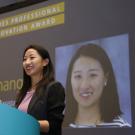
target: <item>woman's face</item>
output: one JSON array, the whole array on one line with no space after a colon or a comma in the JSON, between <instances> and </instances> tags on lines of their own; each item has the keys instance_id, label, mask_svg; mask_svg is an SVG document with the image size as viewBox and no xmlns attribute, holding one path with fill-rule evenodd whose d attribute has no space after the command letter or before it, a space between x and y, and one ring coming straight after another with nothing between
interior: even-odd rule
<instances>
[{"instance_id":1,"label":"woman's face","mask_svg":"<svg viewBox=\"0 0 135 135\"><path fill-rule=\"evenodd\" d=\"M73 93L73 95L76 101L78 102L79 106L88 107L92 106L93 105L99 105L100 98L104 87L107 80L105 76L104 72L101 65L97 60L90 57L82 56L75 61L72 71L71 76L71 82Z\"/></svg>"},{"instance_id":2,"label":"woman's face","mask_svg":"<svg viewBox=\"0 0 135 135\"><path fill-rule=\"evenodd\" d=\"M31 48L32 49L28 49L25 53L23 60L23 67L27 75L32 76L30 77L34 76L38 75L36 76L42 76L43 70L43 68L46 64L47 66L46 60L43 60L41 56L40 56L36 50Z\"/></svg>"}]
</instances>

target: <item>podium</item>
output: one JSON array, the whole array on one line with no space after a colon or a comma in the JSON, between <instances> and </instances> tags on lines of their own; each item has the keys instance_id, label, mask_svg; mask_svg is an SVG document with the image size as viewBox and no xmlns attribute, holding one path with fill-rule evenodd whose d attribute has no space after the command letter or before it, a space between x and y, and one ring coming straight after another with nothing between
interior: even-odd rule
<instances>
[{"instance_id":1,"label":"podium","mask_svg":"<svg viewBox=\"0 0 135 135\"><path fill-rule=\"evenodd\" d=\"M1 104L0 102L0 135L40 135L40 127L38 121L34 118L26 113L19 110L15 108L5 104Z\"/></svg>"}]
</instances>

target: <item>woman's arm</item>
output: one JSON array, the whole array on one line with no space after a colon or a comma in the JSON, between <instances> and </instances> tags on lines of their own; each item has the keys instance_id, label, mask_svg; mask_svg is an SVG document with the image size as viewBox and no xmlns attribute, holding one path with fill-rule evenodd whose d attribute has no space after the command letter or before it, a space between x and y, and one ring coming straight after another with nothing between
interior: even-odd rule
<instances>
[{"instance_id":1,"label":"woman's arm","mask_svg":"<svg viewBox=\"0 0 135 135\"><path fill-rule=\"evenodd\" d=\"M63 118L64 118L63 111L65 107L65 94L64 87L60 84L62 83L57 82L55 83L49 87L49 89L47 99L47 119L49 123L49 135L61 135L61 129Z\"/></svg>"}]
</instances>

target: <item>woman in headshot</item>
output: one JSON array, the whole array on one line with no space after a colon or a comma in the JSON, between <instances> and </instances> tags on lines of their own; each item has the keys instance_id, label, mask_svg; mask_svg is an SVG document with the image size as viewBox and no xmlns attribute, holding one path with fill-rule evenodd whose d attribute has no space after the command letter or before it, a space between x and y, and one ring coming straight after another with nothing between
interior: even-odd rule
<instances>
[{"instance_id":1,"label":"woman in headshot","mask_svg":"<svg viewBox=\"0 0 135 135\"><path fill-rule=\"evenodd\" d=\"M70 63L68 72L66 88L66 103L65 116L63 124L64 127L68 127L68 126L76 128L99 127L129 127L130 125L124 121L121 117L122 112L121 112L118 95L115 77L113 72L112 65L105 51L100 47L96 45L92 44L88 44L83 46L79 48L75 55L73 57Z\"/></svg>"},{"instance_id":2,"label":"woman in headshot","mask_svg":"<svg viewBox=\"0 0 135 135\"><path fill-rule=\"evenodd\" d=\"M37 119L40 125L41 135L61 135L61 127L63 119L63 112L65 105L65 94L64 89L61 83L55 81L54 76L54 71L52 63L49 54L47 50L40 46L34 45L30 45L24 50L23 59L23 84L22 88L19 93L15 104L17 108L31 115Z\"/></svg>"}]
</instances>

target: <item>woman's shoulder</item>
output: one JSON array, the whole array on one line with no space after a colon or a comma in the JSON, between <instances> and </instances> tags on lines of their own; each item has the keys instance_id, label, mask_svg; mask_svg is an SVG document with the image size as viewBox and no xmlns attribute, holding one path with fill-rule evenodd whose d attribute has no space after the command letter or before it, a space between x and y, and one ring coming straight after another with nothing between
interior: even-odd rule
<instances>
[{"instance_id":1,"label":"woman's shoulder","mask_svg":"<svg viewBox=\"0 0 135 135\"><path fill-rule=\"evenodd\" d=\"M119 117L115 119L114 118L113 123L114 123L119 126L122 127L131 127L131 126L126 120L121 117Z\"/></svg>"},{"instance_id":2,"label":"woman's shoulder","mask_svg":"<svg viewBox=\"0 0 135 135\"><path fill-rule=\"evenodd\" d=\"M56 87L63 87L64 88L62 84L58 81L52 81L47 84L43 84L41 87L41 88L48 89L52 88L53 86L53 88Z\"/></svg>"},{"instance_id":3,"label":"woman's shoulder","mask_svg":"<svg viewBox=\"0 0 135 135\"><path fill-rule=\"evenodd\" d=\"M48 90L47 95L48 103L50 107L52 106L56 106L55 107L60 105L60 106L64 107L65 105L64 100L65 102L65 90L61 83L57 81L53 82L52 82L48 85L47 92Z\"/></svg>"},{"instance_id":4,"label":"woman's shoulder","mask_svg":"<svg viewBox=\"0 0 135 135\"><path fill-rule=\"evenodd\" d=\"M80 125L73 123L70 124L69 127L78 128L125 128L123 127L127 128L125 127L130 127L132 126L121 117L117 117L119 118L115 118L112 122L103 122L99 124L95 125L96 124L85 124L81 125L80 123Z\"/></svg>"},{"instance_id":5,"label":"woman's shoulder","mask_svg":"<svg viewBox=\"0 0 135 135\"><path fill-rule=\"evenodd\" d=\"M50 82L47 86L49 88L54 87L52 88L56 87L60 87L64 88L62 84L58 81L54 81Z\"/></svg>"},{"instance_id":6,"label":"woman's shoulder","mask_svg":"<svg viewBox=\"0 0 135 135\"><path fill-rule=\"evenodd\" d=\"M131 127L131 125L125 120L121 117L116 117L118 118L113 119L113 121L109 123L102 123L101 126L112 127Z\"/></svg>"},{"instance_id":7,"label":"woman's shoulder","mask_svg":"<svg viewBox=\"0 0 135 135\"><path fill-rule=\"evenodd\" d=\"M49 93L54 92L55 93L62 92L62 94L65 90L62 84L58 81L54 81L50 82L47 86L47 88Z\"/></svg>"}]
</instances>

